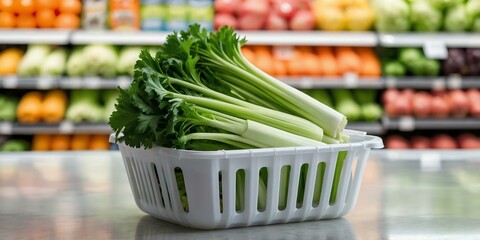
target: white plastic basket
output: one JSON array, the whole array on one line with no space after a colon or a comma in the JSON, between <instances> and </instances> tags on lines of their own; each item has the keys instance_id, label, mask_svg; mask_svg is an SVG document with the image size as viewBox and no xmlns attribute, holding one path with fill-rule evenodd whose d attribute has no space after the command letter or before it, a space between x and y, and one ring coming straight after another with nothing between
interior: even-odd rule
<instances>
[{"instance_id":1,"label":"white plastic basket","mask_svg":"<svg viewBox=\"0 0 480 240\"><path fill-rule=\"evenodd\" d=\"M355 204L361 183L364 168L371 148L383 148L382 140L378 137L366 135L365 133L347 130L351 143L330 145L323 147L305 147L215 151L199 151L179 150L161 147L155 147L151 149L131 148L122 143L118 144L123 158L136 204L142 211L161 219L192 228L207 229L217 229L336 218L343 216L352 210ZM283 166L290 167L286 206L279 209L279 195L281 172ZM244 206L241 210L236 209L236 177L239 170L244 171L245 177ZM257 209L259 174L261 170L267 172L268 176L266 186L266 203L263 209ZM339 152L345 152L346 156L342 168L335 178L335 169ZM298 201L297 197L300 181L304 183L303 201ZM331 201L333 178L338 184L335 201ZM179 185L186 190L186 197L181 200ZM184 184L176 182L180 171ZM321 191L314 192L315 184L321 185ZM300 180L300 172L306 168L306 174ZM186 210L182 204L182 200L189 204ZM115 137L112 133L110 141L115 143Z\"/></svg>"}]
</instances>

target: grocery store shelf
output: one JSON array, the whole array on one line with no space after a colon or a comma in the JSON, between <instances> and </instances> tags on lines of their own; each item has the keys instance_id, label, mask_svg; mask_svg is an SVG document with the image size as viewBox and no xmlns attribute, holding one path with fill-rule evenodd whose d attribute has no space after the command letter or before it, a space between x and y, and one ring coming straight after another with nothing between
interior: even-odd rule
<instances>
[{"instance_id":1,"label":"grocery store shelf","mask_svg":"<svg viewBox=\"0 0 480 240\"><path fill-rule=\"evenodd\" d=\"M248 40L247 44L257 45L261 44L270 45L320 45L341 46L345 45L352 46L374 46L378 44L376 35L372 32L331 32L309 31L300 32L288 31L237 31L239 36L244 37ZM101 43L129 45L156 45L161 44L165 41L166 36L172 32L125 31L74 31L71 36L71 44L78 44Z\"/></svg>"},{"instance_id":2,"label":"grocery store shelf","mask_svg":"<svg viewBox=\"0 0 480 240\"><path fill-rule=\"evenodd\" d=\"M48 124L44 123L30 124L24 124L16 122L0 122L0 134L9 135L28 135L40 133L48 133L52 134L57 133L65 134L80 133L111 133L112 131L109 125L105 123L74 123L65 121L58 124Z\"/></svg>"},{"instance_id":3,"label":"grocery store shelf","mask_svg":"<svg viewBox=\"0 0 480 240\"><path fill-rule=\"evenodd\" d=\"M390 77L384 77L385 88L401 88L424 89L432 89L436 90L445 89L455 89L480 88L480 77L464 77L452 76L450 77L404 77L400 78Z\"/></svg>"},{"instance_id":4,"label":"grocery store shelf","mask_svg":"<svg viewBox=\"0 0 480 240\"><path fill-rule=\"evenodd\" d=\"M396 33L392 34L388 33L378 33L378 40L380 45L386 47L422 47L426 44L433 43L440 43L448 47L480 47L480 34L470 33Z\"/></svg>"},{"instance_id":5,"label":"grocery store shelf","mask_svg":"<svg viewBox=\"0 0 480 240\"><path fill-rule=\"evenodd\" d=\"M302 89L323 88L348 88L355 89L353 88L368 89L383 89L384 85L382 80L378 78L368 78L346 77L342 78L320 77L281 77L277 79L279 79L293 87Z\"/></svg>"},{"instance_id":6,"label":"grocery store shelf","mask_svg":"<svg viewBox=\"0 0 480 240\"><path fill-rule=\"evenodd\" d=\"M426 119L416 119L412 117L406 117L394 118L384 117L382 120L382 124L385 129L388 130L411 131L418 130L467 130L480 129L480 119L470 118L460 118L456 119L452 118L440 119L434 119L430 118Z\"/></svg>"},{"instance_id":7,"label":"grocery store shelf","mask_svg":"<svg viewBox=\"0 0 480 240\"><path fill-rule=\"evenodd\" d=\"M367 132L368 134L379 135L384 134L385 132L385 130L380 122L351 122L353 123L348 123L348 124L346 128L349 129L354 130Z\"/></svg>"},{"instance_id":8,"label":"grocery store shelf","mask_svg":"<svg viewBox=\"0 0 480 240\"><path fill-rule=\"evenodd\" d=\"M166 37L171 32L161 32L139 31L83 31L81 30L72 32L70 40L70 44L83 44L100 43L107 44L130 45L160 45L165 41Z\"/></svg>"},{"instance_id":9,"label":"grocery store shelf","mask_svg":"<svg viewBox=\"0 0 480 240\"><path fill-rule=\"evenodd\" d=\"M48 44L65 45L69 43L70 39L70 35L71 31L65 30L45 30L47 29L23 30L18 29L16 30L0 30L0 44L28 44L32 43L41 44Z\"/></svg>"},{"instance_id":10,"label":"grocery store shelf","mask_svg":"<svg viewBox=\"0 0 480 240\"><path fill-rule=\"evenodd\" d=\"M125 88L131 83L131 78L127 76L123 76L115 78L110 79L106 79L98 77L84 77L80 78L74 77L19 77L15 75L6 76L0 77L0 88L9 89L51 89L55 88L68 89L79 89L83 88L88 89L112 89L118 86Z\"/></svg>"},{"instance_id":11,"label":"grocery store shelf","mask_svg":"<svg viewBox=\"0 0 480 240\"><path fill-rule=\"evenodd\" d=\"M358 32L298 31L237 31L240 37L244 37L248 40L247 44L258 45L308 45L347 46L367 46L404 47L408 46L421 47L433 43L439 43L448 47L480 47L480 34L476 33L392 33ZM66 44L81 44L100 43L124 45L158 45L163 43L170 32L136 31L117 31L105 30L101 31L85 30L60 30L42 29L28 30L16 29L14 30L0 30L0 44L22 44L39 43L65 45Z\"/></svg>"},{"instance_id":12,"label":"grocery store shelf","mask_svg":"<svg viewBox=\"0 0 480 240\"><path fill-rule=\"evenodd\" d=\"M258 45L303 45L314 46L318 45L339 46L376 46L378 43L378 38L374 32L335 32L313 31L255 31L251 32L247 31L236 31L240 36L244 37L248 40L247 44Z\"/></svg>"}]
</instances>

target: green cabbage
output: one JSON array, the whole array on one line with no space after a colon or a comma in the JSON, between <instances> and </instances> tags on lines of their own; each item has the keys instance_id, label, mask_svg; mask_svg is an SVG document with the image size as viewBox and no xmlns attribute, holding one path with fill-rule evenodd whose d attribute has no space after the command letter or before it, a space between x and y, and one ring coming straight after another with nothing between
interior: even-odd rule
<instances>
[{"instance_id":1,"label":"green cabbage","mask_svg":"<svg viewBox=\"0 0 480 240\"><path fill-rule=\"evenodd\" d=\"M125 46L127 47L123 47L120 51L119 58L117 66L117 73L120 75L126 75L133 76L134 70L134 66L136 62L139 58L139 55L142 49L141 47L135 46Z\"/></svg>"},{"instance_id":2,"label":"green cabbage","mask_svg":"<svg viewBox=\"0 0 480 240\"><path fill-rule=\"evenodd\" d=\"M464 2L464 0L428 0L431 4L431 5L440 10L444 10L455 6L456 5L460 4ZM419 0L415 0L417 1Z\"/></svg>"},{"instance_id":3,"label":"green cabbage","mask_svg":"<svg viewBox=\"0 0 480 240\"><path fill-rule=\"evenodd\" d=\"M45 76L59 76L63 75L64 72L66 67L67 57L67 52L66 48L58 47L49 54L42 65L40 69L40 75Z\"/></svg>"},{"instance_id":4,"label":"green cabbage","mask_svg":"<svg viewBox=\"0 0 480 240\"><path fill-rule=\"evenodd\" d=\"M386 1L382 0L377 0L374 5L377 13L376 28L378 31L385 32L393 32L408 31L410 28L410 10L408 5L405 1L401 0L390 0Z\"/></svg>"},{"instance_id":5,"label":"green cabbage","mask_svg":"<svg viewBox=\"0 0 480 240\"><path fill-rule=\"evenodd\" d=\"M425 1L414 1L411 6L411 19L413 27L415 31L419 31L432 32L439 31L442 26L442 18L443 16L441 12L432 6L429 2Z\"/></svg>"},{"instance_id":6,"label":"green cabbage","mask_svg":"<svg viewBox=\"0 0 480 240\"><path fill-rule=\"evenodd\" d=\"M467 15L467 13L465 5L461 4L460 4L448 9L447 10L444 21L444 27L446 31L453 32L459 32L466 31L470 26L471 20Z\"/></svg>"}]
</instances>

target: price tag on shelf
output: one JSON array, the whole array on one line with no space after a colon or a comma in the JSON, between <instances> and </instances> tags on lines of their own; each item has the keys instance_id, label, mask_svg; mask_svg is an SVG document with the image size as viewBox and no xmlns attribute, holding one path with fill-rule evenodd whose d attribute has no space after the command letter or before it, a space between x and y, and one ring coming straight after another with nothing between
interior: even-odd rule
<instances>
[{"instance_id":1,"label":"price tag on shelf","mask_svg":"<svg viewBox=\"0 0 480 240\"><path fill-rule=\"evenodd\" d=\"M68 134L73 133L74 129L74 124L72 122L66 121L64 121L59 124L59 132L64 134Z\"/></svg>"},{"instance_id":2,"label":"price tag on shelf","mask_svg":"<svg viewBox=\"0 0 480 240\"><path fill-rule=\"evenodd\" d=\"M74 89L78 89L82 87L83 81L81 78L77 77L71 77L69 78L62 79L63 83L63 84L60 85L64 85L65 88Z\"/></svg>"},{"instance_id":3,"label":"price tag on shelf","mask_svg":"<svg viewBox=\"0 0 480 240\"><path fill-rule=\"evenodd\" d=\"M18 84L18 80L17 76L13 75L9 75L11 76L5 76L3 80L3 87L8 89L12 89L17 88Z\"/></svg>"},{"instance_id":4,"label":"price tag on shelf","mask_svg":"<svg viewBox=\"0 0 480 240\"><path fill-rule=\"evenodd\" d=\"M397 79L393 77L387 77L386 76L385 81L386 88L396 88Z\"/></svg>"},{"instance_id":5,"label":"price tag on shelf","mask_svg":"<svg viewBox=\"0 0 480 240\"><path fill-rule=\"evenodd\" d=\"M439 153L435 152L427 152L422 154L421 153L420 162L422 171L425 171L432 172L440 170L441 166L441 158Z\"/></svg>"},{"instance_id":6,"label":"price tag on shelf","mask_svg":"<svg viewBox=\"0 0 480 240\"><path fill-rule=\"evenodd\" d=\"M423 51L426 57L432 59L446 59L448 56L448 52L447 47L445 43L441 41L426 41L423 47Z\"/></svg>"},{"instance_id":7,"label":"price tag on shelf","mask_svg":"<svg viewBox=\"0 0 480 240\"><path fill-rule=\"evenodd\" d=\"M0 122L0 133L3 134L9 135L10 134L13 132L13 127L11 122Z\"/></svg>"},{"instance_id":8,"label":"price tag on shelf","mask_svg":"<svg viewBox=\"0 0 480 240\"><path fill-rule=\"evenodd\" d=\"M432 89L435 90L444 90L446 88L446 84L444 79L440 78L436 78L432 80Z\"/></svg>"},{"instance_id":9,"label":"price tag on shelf","mask_svg":"<svg viewBox=\"0 0 480 240\"><path fill-rule=\"evenodd\" d=\"M85 87L95 89L100 87L101 86L101 82L102 80L98 77L85 77L84 80Z\"/></svg>"},{"instance_id":10,"label":"price tag on shelf","mask_svg":"<svg viewBox=\"0 0 480 240\"><path fill-rule=\"evenodd\" d=\"M459 75L453 75L448 77L448 81L447 83L449 88L452 89L461 89L462 85L462 77Z\"/></svg>"},{"instance_id":11,"label":"price tag on shelf","mask_svg":"<svg viewBox=\"0 0 480 240\"><path fill-rule=\"evenodd\" d=\"M403 117L399 118L399 130L402 131L411 131L415 130L415 122L414 118L410 116L405 116L407 117Z\"/></svg>"},{"instance_id":12,"label":"price tag on shelf","mask_svg":"<svg viewBox=\"0 0 480 240\"><path fill-rule=\"evenodd\" d=\"M357 74L355 73L347 73L344 75L344 79L346 87L353 88L357 87L358 85L359 79Z\"/></svg>"},{"instance_id":13,"label":"price tag on shelf","mask_svg":"<svg viewBox=\"0 0 480 240\"><path fill-rule=\"evenodd\" d=\"M310 78L306 77L302 77L299 82L299 87L303 89L312 89L313 87L313 80Z\"/></svg>"},{"instance_id":14,"label":"price tag on shelf","mask_svg":"<svg viewBox=\"0 0 480 240\"><path fill-rule=\"evenodd\" d=\"M295 51L294 46L273 46L273 53L274 57L280 60L291 60L293 57Z\"/></svg>"},{"instance_id":15,"label":"price tag on shelf","mask_svg":"<svg viewBox=\"0 0 480 240\"><path fill-rule=\"evenodd\" d=\"M50 89L54 87L54 85L55 79L51 77L39 77L37 80L37 88L40 89Z\"/></svg>"},{"instance_id":16,"label":"price tag on shelf","mask_svg":"<svg viewBox=\"0 0 480 240\"><path fill-rule=\"evenodd\" d=\"M124 76L117 78L118 84L119 87L124 89L128 88L131 82L132 82L132 78L130 77Z\"/></svg>"}]
</instances>

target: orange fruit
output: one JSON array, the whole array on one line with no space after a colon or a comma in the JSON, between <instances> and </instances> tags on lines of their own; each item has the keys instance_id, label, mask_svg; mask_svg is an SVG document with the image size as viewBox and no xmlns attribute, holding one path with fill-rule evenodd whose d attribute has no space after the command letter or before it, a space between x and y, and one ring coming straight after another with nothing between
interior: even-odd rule
<instances>
[{"instance_id":1,"label":"orange fruit","mask_svg":"<svg viewBox=\"0 0 480 240\"><path fill-rule=\"evenodd\" d=\"M13 13L4 11L6 12L0 12L0 28L13 28L15 25L15 16Z\"/></svg>"},{"instance_id":2,"label":"orange fruit","mask_svg":"<svg viewBox=\"0 0 480 240\"><path fill-rule=\"evenodd\" d=\"M56 28L69 29L75 29L79 27L80 25L80 19L77 15L69 13L61 13L56 18L54 27Z\"/></svg>"},{"instance_id":3,"label":"orange fruit","mask_svg":"<svg viewBox=\"0 0 480 240\"><path fill-rule=\"evenodd\" d=\"M21 14L33 14L35 11L35 7L34 0L14 0L13 2L14 10L16 13Z\"/></svg>"},{"instance_id":4,"label":"orange fruit","mask_svg":"<svg viewBox=\"0 0 480 240\"><path fill-rule=\"evenodd\" d=\"M0 11L4 11L13 12L14 10L14 0L0 0Z\"/></svg>"},{"instance_id":5,"label":"orange fruit","mask_svg":"<svg viewBox=\"0 0 480 240\"><path fill-rule=\"evenodd\" d=\"M59 4L59 9L60 13L67 13L76 14L80 14L82 9L82 5L81 1L77 0L61 0Z\"/></svg>"},{"instance_id":6,"label":"orange fruit","mask_svg":"<svg viewBox=\"0 0 480 240\"><path fill-rule=\"evenodd\" d=\"M43 28L53 28L55 24L56 16L54 10L50 9L43 9L37 11L35 16L36 24L38 27Z\"/></svg>"},{"instance_id":7,"label":"orange fruit","mask_svg":"<svg viewBox=\"0 0 480 240\"><path fill-rule=\"evenodd\" d=\"M47 9L54 10L57 8L58 8L59 2L58 0L35 0L35 6L37 11L39 10L43 10Z\"/></svg>"},{"instance_id":8,"label":"orange fruit","mask_svg":"<svg viewBox=\"0 0 480 240\"><path fill-rule=\"evenodd\" d=\"M16 27L19 28L36 28L36 24L35 17L31 14L20 14L17 16L16 23Z\"/></svg>"}]
</instances>

